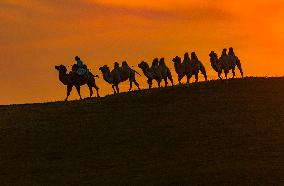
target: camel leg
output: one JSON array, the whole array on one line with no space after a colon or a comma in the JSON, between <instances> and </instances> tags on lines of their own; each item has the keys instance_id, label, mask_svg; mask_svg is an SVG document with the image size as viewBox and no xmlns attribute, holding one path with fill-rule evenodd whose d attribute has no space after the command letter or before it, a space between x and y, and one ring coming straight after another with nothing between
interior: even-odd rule
<instances>
[{"instance_id":1,"label":"camel leg","mask_svg":"<svg viewBox=\"0 0 284 186\"><path fill-rule=\"evenodd\" d=\"M193 77L191 75L187 75L187 84L191 83L190 82L191 77Z\"/></svg>"},{"instance_id":2,"label":"camel leg","mask_svg":"<svg viewBox=\"0 0 284 186\"><path fill-rule=\"evenodd\" d=\"M150 90L152 87L152 80L150 79L147 80L149 87Z\"/></svg>"},{"instance_id":3,"label":"camel leg","mask_svg":"<svg viewBox=\"0 0 284 186\"><path fill-rule=\"evenodd\" d=\"M221 74L219 71L218 74L219 79L223 80L222 79Z\"/></svg>"},{"instance_id":4,"label":"camel leg","mask_svg":"<svg viewBox=\"0 0 284 186\"><path fill-rule=\"evenodd\" d=\"M158 80L158 86L160 89L161 85L160 87L161 82L162 81Z\"/></svg>"},{"instance_id":5,"label":"camel leg","mask_svg":"<svg viewBox=\"0 0 284 186\"><path fill-rule=\"evenodd\" d=\"M115 94L116 94L115 85L112 85L112 86L114 93Z\"/></svg>"},{"instance_id":6,"label":"camel leg","mask_svg":"<svg viewBox=\"0 0 284 186\"><path fill-rule=\"evenodd\" d=\"M207 76L206 72L201 74L205 75L204 76L205 81L207 81Z\"/></svg>"},{"instance_id":7,"label":"camel leg","mask_svg":"<svg viewBox=\"0 0 284 186\"><path fill-rule=\"evenodd\" d=\"M182 84L181 81L183 77L184 76L178 75L179 86L180 85Z\"/></svg>"},{"instance_id":8,"label":"camel leg","mask_svg":"<svg viewBox=\"0 0 284 186\"><path fill-rule=\"evenodd\" d=\"M182 84L181 81L180 77L178 80L180 86Z\"/></svg>"},{"instance_id":9,"label":"camel leg","mask_svg":"<svg viewBox=\"0 0 284 186\"><path fill-rule=\"evenodd\" d=\"M140 89L139 84L134 78L134 83L138 89L139 91Z\"/></svg>"},{"instance_id":10,"label":"camel leg","mask_svg":"<svg viewBox=\"0 0 284 186\"><path fill-rule=\"evenodd\" d=\"M89 85L88 86L90 93L90 99L92 97L93 93L92 87L93 86Z\"/></svg>"},{"instance_id":11,"label":"camel leg","mask_svg":"<svg viewBox=\"0 0 284 186\"><path fill-rule=\"evenodd\" d=\"M132 81L130 81L130 86L129 91L131 91L132 87Z\"/></svg>"},{"instance_id":12,"label":"camel leg","mask_svg":"<svg viewBox=\"0 0 284 186\"><path fill-rule=\"evenodd\" d=\"M190 78L191 80L192 75L187 75L187 82L186 86L189 87L190 83Z\"/></svg>"},{"instance_id":13,"label":"camel leg","mask_svg":"<svg viewBox=\"0 0 284 186\"><path fill-rule=\"evenodd\" d=\"M226 71L225 74L225 75L227 81L227 77L228 73Z\"/></svg>"},{"instance_id":14,"label":"camel leg","mask_svg":"<svg viewBox=\"0 0 284 186\"><path fill-rule=\"evenodd\" d=\"M67 101L70 94L72 90L73 85L67 85L67 96L65 100L66 101Z\"/></svg>"},{"instance_id":15,"label":"camel leg","mask_svg":"<svg viewBox=\"0 0 284 186\"><path fill-rule=\"evenodd\" d=\"M205 79L206 82L207 80L207 76L206 71L204 66L201 66L200 70L203 75Z\"/></svg>"},{"instance_id":16,"label":"camel leg","mask_svg":"<svg viewBox=\"0 0 284 186\"><path fill-rule=\"evenodd\" d=\"M234 80L235 76L235 68L233 68L232 71L233 77L232 77Z\"/></svg>"},{"instance_id":17,"label":"camel leg","mask_svg":"<svg viewBox=\"0 0 284 186\"><path fill-rule=\"evenodd\" d=\"M171 75L168 77L172 85L173 86L174 86L173 79Z\"/></svg>"},{"instance_id":18,"label":"camel leg","mask_svg":"<svg viewBox=\"0 0 284 186\"><path fill-rule=\"evenodd\" d=\"M165 79L164 77L165 86L166 88L168 84L167 80L167 76Z\"/></svg>"},{"instance_id":19,"label":"camel leg","mask_svg":"<svg viewBox=\"0 0 284 186\"><path fill-rule=\"evenodd\" d=\"M202 72L202 73L204 76L205 81L209 80L207 78L207 76L206 71Z\"/></svg>"},{"instance_id":20,"label":"camel leg","mask_svg":"<svg viewBox=\"0 0 284 186\"><path fill-rule=\"evenodd\" d=\"M80 86L76 86L77 91L80 98L81 101L82 99L80 92Z\"/></svg>"},{"instance_id":21,"label":"camel leg","mask_svg":"<svg viewBox=\"0 0 284 186\"><path fill-rule=\"evenodd\" d=\"M241 67L240 66L239 70L241 74L242 79L243 77L243 72Z\"/></svg>"},{"instance_id":22,"label":"camel leg","mask_svg":"<svg viewBox=\"0 0 284 186\"><path fill-rule=\"evenodd\" d=\"M195 82L198 82L199 78L198 80L198 73L196 73L195 76Z\"/></svg>"},{"instance_id":23,"label":"camel leg","mask_svg":"<svg viewBox=\"0 0 284 186\"><path fill-rule=\"evenodd\" d=\"M117 93L119 93L119 89L118 85L116 85L116 89Z\"/></svg>"},{"instance_id":24,"label":"camel leg","mask_svg":"<svg viewBox=\"0 0 284 186\"><path fill-rule=\"evenodd\" d=\"M94 88L96 89L97 97L100 98L99 91L99 89L95 84Z\"/></svg>"},{"instance_id":25,"label":"camel leg","mask_svg":"<svg viewBox=\"0 0 284 186\"><path fill-rule=\"evenodd\" d=\"M241 75L243 79L243 73L240 61L238 58L237 62L237 66L241 74Z\"/></svg>"}]
</instances>

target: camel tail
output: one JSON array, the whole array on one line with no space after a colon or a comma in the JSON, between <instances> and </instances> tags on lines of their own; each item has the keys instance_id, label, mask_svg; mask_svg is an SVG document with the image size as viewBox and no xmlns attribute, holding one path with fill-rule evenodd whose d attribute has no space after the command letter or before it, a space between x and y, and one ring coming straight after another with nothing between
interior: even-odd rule
<instances>
[{"instance_id":1,"label":"camel tail","mask_svg":"<svg viewBox=\"0 0 284 186\"><path fill-rule=\"evenodd\" d=\"M236 60L236 62L237 66L240 72L242 77L243 77L243 72L240 60L239 59L238 57Z\"/></svg>"}]
</instances>

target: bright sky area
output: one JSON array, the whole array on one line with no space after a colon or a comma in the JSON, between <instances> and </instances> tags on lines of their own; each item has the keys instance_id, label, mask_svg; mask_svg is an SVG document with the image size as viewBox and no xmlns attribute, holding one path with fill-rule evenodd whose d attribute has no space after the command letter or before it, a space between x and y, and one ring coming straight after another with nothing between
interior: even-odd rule
<instances>
[{"instance_id":1,"label":"bright sky area","mask_svg":"<svg viewBox=\"0 0 284 186\"><path fill-rule=\"evenodd\" d=\"M58 72L54 69L54 65L63 64L69 66L75 62L74 58L77 54L87 64L94 74L98 74L101 78L96 81L102 95L112 94L111 86L104 81L98 69L102 65L106 64L112 67L115 61L121 62L125 60L137 70L141 72L136 65L143 60L150 62L156 57L164 57L175 78L176 74L171 59L177 55L182 56L186 52L195 51L207 69L210 79L217 79L217 75L211 68L208 55L212 49L220 55L222 49L232 46L242 62L244 71L246 76L282 76L284 68L282 57L284 50L284 0L242 0L236 1L214 0L157 0L153 1L139 0L128 1L124 0L19 0L1 0L0 5L0 77L1 89L0 104L27 103L61 100L65 99L66 89L58 79ZM139 83L145 88L147 87L146 77L138 78ZM88 96L88 90L85 86L82 93L84 97ZM121 87L125 91L130 84L124 82ZM71 99L79 99L74 89Z\"/></svg>"}]
</instances>

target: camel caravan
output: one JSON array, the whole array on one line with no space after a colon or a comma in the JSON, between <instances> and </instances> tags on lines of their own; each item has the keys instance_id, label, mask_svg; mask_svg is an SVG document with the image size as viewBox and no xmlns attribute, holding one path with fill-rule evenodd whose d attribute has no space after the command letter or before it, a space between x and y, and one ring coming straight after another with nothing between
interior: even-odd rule
<instances>
[{"instance_id":1,"label":"camel caravan","mask_svg":"<svg viewBox=\"0 0 284 186\"><path fill-rule=\"evenodd\" d=\"M87 85L89 88L91 98L93 94L93 88L95 88L98 97L100 97L98 89L95 79L100 77L97 75L93 75L87 67L77 55L75 58L76 64L72 65L72 69L68 74L67 69L64 65L55 66L55 68L59 73L59 79L67 88L67 94L65 101L68 99L73 87L75 87L81 100L80 86ZM105 81L113 87L114 94L119 93L119 84L128 80L129 82L129 91L132 91L133 82L139 91L140 89L139 84L136 80L136 75L142 76L141 74L129 66L127 62L123 60L121 67L118 62L115 62L112 70L106 65L99 68ZM204 77L205 81L207 81L207 74L204 66L194 51L190 55L186 52L183 58L177 56L172 59L175 71L178 77L179 84L181 85L181 81L185 76L187 79L187 85L188 87L192 76L196 77L194 82L198 82L199 78L199 71ZM158 87L160 87L163 80L166 88L168 85L168 79L171 83L171 86L174 86L172 75L170 70L166 64L164 58L155 58L150 65L146 62L142 61L138 64L138 68L140 68L147 79L149 89L151 89L153 85L153 81L157 82ZM231 46L227 54L227 49L223 49L222 53L220 57L212 50L209 55L212 68L217 72L219 79L222 79L222 72L224 72L225 78L228 79L229 72L232 71L232 78L236 77L235 69L238 68L242 78L243 76L243 72L240 60L235 54L233 49Z\"/></svg>"}]
</instances>

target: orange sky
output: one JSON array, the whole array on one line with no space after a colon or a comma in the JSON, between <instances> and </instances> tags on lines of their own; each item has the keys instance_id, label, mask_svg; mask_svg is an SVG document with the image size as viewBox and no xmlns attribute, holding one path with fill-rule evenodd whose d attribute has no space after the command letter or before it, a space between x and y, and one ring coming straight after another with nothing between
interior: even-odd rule
<instances>
[{"instance_id":1,"label":"orange sky","mask_svg":"<svg viewBox=\"0 0 284 186\"><path fill-rule=\"evenodd\" d=\"M66 91L64 86L58 81L58 74L53 65L60 64L71 65L74 61L74 56L79 55L84 62L90 67L95 74L101 75L98 68L104 64L113 66L113 62L127 60L129 64L134 65L136 70L141 71L135 66L142 60L150 61L155 57L165 57L168 65L172 70L172 74L176 77L171 60L176 54L182 56L185 51L195 51L206 67L210 78L216 79L216 74L211 70L208 53L212 50L220 53L223 47L233 46L237 55L241 58L246 76L274 76L283 75L284 66L281 55L284 51L284 0L260 0L254 1L242 0L236 1L214 0L158 0L154 1L136 0L129 1L123 0L29 0L1 0L0 5L0 75L1 91L0 104L22 103L61 100L65 98ZM101 77L97 82L103 95L112 93L110 84L105 83ZM146 88L146 78L137 79ZM121 87L124 91L130 85L124 82ZM85 98L88 94L86 86L82 93ZM73 90L71 98L79 98Z\"/></svg>"}]
</instances>

